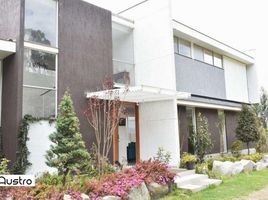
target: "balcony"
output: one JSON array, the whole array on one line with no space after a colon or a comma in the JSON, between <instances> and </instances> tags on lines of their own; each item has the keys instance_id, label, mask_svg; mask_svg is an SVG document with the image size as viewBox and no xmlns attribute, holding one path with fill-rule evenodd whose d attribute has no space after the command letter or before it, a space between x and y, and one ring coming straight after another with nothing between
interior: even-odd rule
<instances>
[{"instance_id":1,"label":"balcony","mask_svg":"<svg viewBox=\"0 0 268 200\"><path fill-rule=\"evenodd\" d=\"M1 40L0 38L0 60L5 58L10 55L16 52L16 43L11 41Z\"/></svg>"},{"instance_id":2,"label":"balcony","mask_svg":"<svg viewBox=\"0 0 268 200\"><path fill-rule=\"evenodd\" d=\"M135 85L135 71L134 64L126 61L124 61L113 59L113 79L116 84L123 84L121 85L127 84L131 86Z\"/></svg>"}]
</instances>

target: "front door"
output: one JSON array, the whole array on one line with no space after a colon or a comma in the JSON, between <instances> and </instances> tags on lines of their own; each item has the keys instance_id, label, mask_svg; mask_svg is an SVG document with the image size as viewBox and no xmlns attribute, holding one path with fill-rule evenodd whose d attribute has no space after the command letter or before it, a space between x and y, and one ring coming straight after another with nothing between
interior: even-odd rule
<instances>
[{"instance_id":1,"label":"front door","mask_svg":"<svg viewBox=\"0 0 268 200\"><path fill-rule=\"evenodd\" d=\"M114 162L118 161L122 164L127 165L131 165L136 163L139 159L139 124L138 122L139 118L138 111L138 107L136 104L130 103L125 103L124 105L126 110L126 114L122 115L117 129L114 135L114 145L113 153L114 151L113 158Z\"/></svg>"}]
</instances>

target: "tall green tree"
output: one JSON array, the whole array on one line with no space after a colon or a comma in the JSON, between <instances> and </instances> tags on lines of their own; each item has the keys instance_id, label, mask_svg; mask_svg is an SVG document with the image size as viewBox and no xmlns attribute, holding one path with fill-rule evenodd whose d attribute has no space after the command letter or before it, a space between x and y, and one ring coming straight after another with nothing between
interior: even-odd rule
<instances>
[{"instance_id":1,"label":"tall green tree","mask_svg":"<svg viewBox=\"0 0 268 200\"><path fill-rule=\"evenodd\" d=\"M256 142L260 139L259 138L258 126L256 118L249 106L245 105L242 106L242 110L239 114L238 121L238 125L236 129L236 137L247 145L248 153L249 155L249 146L250 142Z\"/></svg>"},{"instance_id":2,"label":"tall green tree","mask_svg":"<svg viewBox=\"0 0 268 200\"><path fill-rule=\"evenodd\" d=\"M264 88L261 89L260 104L259 103L260 111L260 115L259 113L262 122L263 124L263 126L266 130L268 123L268 95Z\"/></svg>"},{"instance_id":3,"label":"tall green tree","mask_svg":"<svg viewBox=\"0 0 268 200\"><path fill-rule=\"evenodd\" d=\"M198 113L197 124L197 130L192 133L190 140L194 148L194 151L198 159L199 164L200 163L204 161L204 159L205 155L211 152L213 145L211 137L211 133L209 131L208 120L205 116L203 117L201 113Z\"/></svg>"},{"instance_id":4,"label":"tall green tree","mask_svg":"<svg viewBox=\"0 0 268 200\"><path fill-rule=\"evenodd\" d=\"M75 114L73 106L73 102L69 93L70 92L65 92L59 107L59 111L56 122L56 131L49 136L49 138L53 144L50 146L50 150L47 151L46 160L47 158L46 164L51 167L57 168L59 174L64 176L63 184L65 184L66 177L70 172L75 173L80 173L88 167L90 160L90 156L86 148L80 132L80 124L78 119Z\"/></svg>"}]
</instances>

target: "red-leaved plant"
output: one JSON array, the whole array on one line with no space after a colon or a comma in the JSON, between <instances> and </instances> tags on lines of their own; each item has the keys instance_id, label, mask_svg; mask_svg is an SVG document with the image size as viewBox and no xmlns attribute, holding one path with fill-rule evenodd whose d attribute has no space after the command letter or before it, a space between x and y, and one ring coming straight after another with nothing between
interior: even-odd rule
<instances>
[{"instance_id":1,"label":"red-leaved plant","mask_svg":"<svg viewBox=\"0 0 268 200\"><path fill-rule=\"evenodd\" d=\"M170 171L168 166L164 163L163 163L158 160L151 160L151 159L147 161L142 161L137 164L136 163L135 170L140 174L145 174L144 180L146 184L148 184L152 182L155 182L161 185L169 185L173 183L174 181L175 174Z\"/></svg>"}]
</instances>

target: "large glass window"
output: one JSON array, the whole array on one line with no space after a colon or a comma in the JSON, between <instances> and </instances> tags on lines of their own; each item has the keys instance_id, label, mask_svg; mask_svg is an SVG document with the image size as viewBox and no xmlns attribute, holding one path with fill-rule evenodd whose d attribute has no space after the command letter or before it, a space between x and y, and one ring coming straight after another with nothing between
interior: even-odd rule
<instances>
[{"instance_id":1,"label":"large glass window","mask_svg":"<svg viewBox=\"0 0 268 200\"><path fill-rule=\"evenodd\" d=\"M26 0L25 3L25 38L24 36L25 41L27 41L49 45L55 47L57 46L57 1L55 0Z\"/></svg>"},{"instance_id":2,"label":"large glass window","mask_svg":"<svg viewBox=\"0 0 268 200\"><path fill-rule=\"evenodd\" d=\"M56 64L56 55L34 50L32 50L25 48L24 59L24 85L28 85L35 86L44 87L55 88Z\"/></svg>"},{"instance_id":3,"label":"large glass window","mask_svg":"<svg viewBox=\"0 0 268 200\"><path fill-rule=\"evenodd\" d=\"M56 55L51 54L39 51L29 49L25 48L24 55L24 65L23 88L23 115L28 114L37 117L48 117L55 116L56 89Z\"/></svg>"},{"instance_id":4,"label":"large glass window","mask_svg":"<svg viewBox=\"0 0 268 200\"><path fill-rule=\"evenodd\" d=\"M184 40L180 38L179 39L179 54L189 57L191 57L191 43L188 41Z\"/></svg>"}]
</instances>

